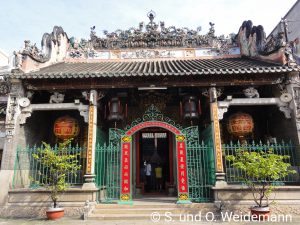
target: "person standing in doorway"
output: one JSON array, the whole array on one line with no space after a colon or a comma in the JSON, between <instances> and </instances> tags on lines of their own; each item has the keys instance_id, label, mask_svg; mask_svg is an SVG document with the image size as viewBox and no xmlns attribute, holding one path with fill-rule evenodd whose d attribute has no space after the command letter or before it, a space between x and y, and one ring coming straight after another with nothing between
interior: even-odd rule
<instances>
[{"instance_id":1,"label":"person standing in doorway","mask_svg":"<svg viewBox=\"0 0 300 225\"><path fill-rule=\"evenodd\" d=\"M146 186L146 192L150 192L151 190L151 176L152 168L150 162L147 161L146 164L145 172L146 178L146 183L147 181Z\"/></svg>"},{"instance_id":2,"label":"person standing in doorway","mask_svg":"<svg viewBox=\"0 0 300 225\"><path fill-rule=\"evenodd\" d=\"M159 163L155 169L155 176L156 190L158 190L160 193L162 190L162 167L160 165Z\"/></svg>"}]
</instances>

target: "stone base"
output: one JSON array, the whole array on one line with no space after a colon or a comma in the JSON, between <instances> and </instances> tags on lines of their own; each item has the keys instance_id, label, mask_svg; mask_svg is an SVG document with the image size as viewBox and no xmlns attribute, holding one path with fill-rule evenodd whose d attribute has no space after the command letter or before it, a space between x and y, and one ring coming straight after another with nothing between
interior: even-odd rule
<instances>
[{"instance_id":1,"label":"stone base","mask_svg":"<svg viewBox=\"0 0 300 225\"><path fill-rule=\"evenodd\" d=\"M49 191L46 190L41 188L42 189L25 189L11 190L9 191L8 204L18 203L19 204L25 203L28 204L43 203L47 205L51 205L51 200L49 195ZM97 202L97 198L96 194L100 190L96 188L87 189L77 188L69 188L67 191L60 195L58 201L60 205L60 203L69 202L67 203L74 202L79 202L84 204L87 200L90 202Z\"/></svg>"},{"instance_id":2,"label":"stone base","mask_svg":"<svg viewBox=\"0 0 300 225\"><path fill-rule=\"evenodd\" d=\"M245 201L252 201L253 197L251 192L248 188L247 186L237 185L229 185L225 183L219 183L217 182L215 187L213 187L214 193L214 197L215 201L228 201L239 202L241 203ZM300 203L300 186L279 186L274 188L274 193L271 195L270 200L271 201L275 198L276 202L292 201Z\"/></svg>"},{"instance_id":3,"label":"stone base","mask_svg":"<svg viewBox=\"0 0 300 225\"><path fill-rule=\"evenodd\" d=\"M43 205L35 205L33 204L29 206L28 204L24 205L15 204L11 204L6 206L0 207L0 217L5 218L36 218L34 219L46 218L46 210L50 207ZM65 214L68 217L81 218L84 212L84 204L72 204L74 205L66 204L60 204L60 206L64 208Z\"/></svg>"},{"instance_id":4,"label":"stone base","mask_svg":"<svg viewBox=\"0 0 300 225\"><path fill-rule=\"evenodd\" d=\"M97 189L96 185L93 181L92 183L84 183L82 186L82 190L92 190Z\"/></svg>"},{"instance_id":5,"label":"stone base","mask_svg":"<svg viewBox=\"0 0 300 225\"><path fill-rule=\"evenodd\" d=\"M249 208L255 205L251 191L245 186L237 185L228 185L224 183L220 183L213 188L214 192L214 202L216 206L219 210L237 213L245 213L249 212ZM300 216L300 186L280 186L275 188L273 195L272 193L270 199L270 203L271 212L276 214L289 214L293 215Z\"/></svg>"},{"instance_id":6,"label":"stone base","mask_svg":"<svg viewBox=\"0 0 300 225\"><path fill-rule=\"evenodd\" d=\"M0 208L0 217L29 218L45 218L46 214L45 212L47 208L53 205L49 195L49 191L42 189L20 189L16 190L10 190L9 192L8 201L5 206ZM58 206L65 209L65 215L71 217L82 217L87 207L87 202L89 208L96 204L97 198L97 192L100 191L96 188L84 189L77 187L79 188L70 188L65 192L59 196L58 202Z\"/></svg>"}]
</instances>

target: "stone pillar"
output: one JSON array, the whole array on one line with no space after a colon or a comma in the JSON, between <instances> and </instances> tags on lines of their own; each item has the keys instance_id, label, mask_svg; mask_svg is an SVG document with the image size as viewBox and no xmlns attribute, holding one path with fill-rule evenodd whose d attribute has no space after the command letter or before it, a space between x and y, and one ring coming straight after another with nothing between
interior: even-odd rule
<instances>
[{"instance_id":1,"label":"stone pillar","mask_svg":"<svg viewBox=\"0 0 300 225\"><path fill-rule=\"evenodd\" d=\"M210 101L210 109L212 125L213 136L213 140L215 155L216 182L216 186L220 184L221 183L226 183L225 180L225 175L223 167L222 150L221 145L221 141L220 128L218 116L218 111L217 94L216 89L217 88L213 87L209 89Z\"/></svg>"},{"instance_id":2,"label":"stone pillar","mask_svg":"<svg viewBox=\"0 0 300 225\"><path fill-rule=\"evenodd\" d=\"M89 97L90 102L89 111L88 132L88 138L87 149L86 154L87 152L86 161L87 159L86 166L86 173L84 177L85 181L82 188L85 189L96 188L95 181L95 155L96 141L97 121L97 97L98 95L96 90L91 90L90 93L90 99Z\"/></svg>"},{"instance_id":3,"label":"stone pillar","mask_svg":"<svg viewBox=\"0 0 300 225\"><path fill-rule=\"evenodd\" d=\"M286 90L292 97L292 99L289 103L288 101L289 107L292 110L291 117L296 128L296 130L295 134L291 138L293 141L295 145L300 145L300 82L299 73L297 72L291 72L289 75L289 81L287 85L286 86ZM296 151L296 160L298 165L300 165L300 153L298 149Z\"/></svg>"},{"instance_id":4,"label":"stone pillar","mask_svg":"<svg viewBox=\"0 0 300 225\"><path fill-rule=\"evenodd\" d=\"M20 110L18 103L18 99L23 96L24 93L21 81L17 80L11 80L11 90L9 94L8 99L6 114L6 123L5 121L6 134L3 152L1 169L0 172L0 182L1 186L0 197L0 205L5 205L8 200L8 192L12 187L13 178L14 172L14 167L16 155L16 150L18 145L24 145L25 141L25 137L21 135L20 130L19 122Z\"/></svg>"}]
</instances>

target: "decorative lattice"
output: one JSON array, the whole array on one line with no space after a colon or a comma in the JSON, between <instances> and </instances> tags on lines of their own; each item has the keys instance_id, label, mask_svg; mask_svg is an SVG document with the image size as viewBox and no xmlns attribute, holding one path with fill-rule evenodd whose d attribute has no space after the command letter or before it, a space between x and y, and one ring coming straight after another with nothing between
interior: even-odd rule
<instances>
[{"instance_id":1,"label":"decorative lattice","mask_svg":"<svg viewBox=\"0 0 300 225\"><path fill-rule=\"evenodd\" d=\"M184 129L183 128L183 127L170 118L166 116L164 116L158 108L152 104L145 112L143 116L140 118L135 119L131 124L126 126L125 129L126 131L139 124L140 123L148 121L158 121L167 123L175 127L180 130Z\"/></svg>"}]
</instances>

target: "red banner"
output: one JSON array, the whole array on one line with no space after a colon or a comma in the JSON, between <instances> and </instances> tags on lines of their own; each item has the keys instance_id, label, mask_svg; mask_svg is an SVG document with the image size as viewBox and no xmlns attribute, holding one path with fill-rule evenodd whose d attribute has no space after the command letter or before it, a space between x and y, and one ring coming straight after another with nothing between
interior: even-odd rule
<instances>
[{"instance_id":1,"label":"red banner","mask_svg":"<svg viewBox=\"0 0 300 225\"><path fill-rule=\"evenodd\" d=\"M177 141L177 153L178 178L178 188L180 193L186 193L188 192L187 177L187 171L186 164L187 166L186 159L186 152L185 143L186 142L182 141L183 142Z\"/></svg>"},{"instance_id":2,"label":"red banner","mask_svg":"<svg viewBox=\"0 0 300 225\"><path fill-rule=\"evenodd\" d=\"M122 173L121 178L122 176L121 185L121 194L130 194L130 182L131 178L130 169L130 148L131 143L129 142L127 143L122 143L122 158L121 156L122 162L122 167L121 171Z\"/></svg>"}]
</instances>

